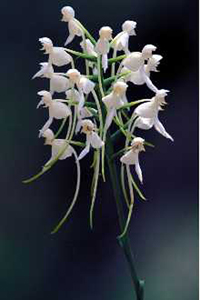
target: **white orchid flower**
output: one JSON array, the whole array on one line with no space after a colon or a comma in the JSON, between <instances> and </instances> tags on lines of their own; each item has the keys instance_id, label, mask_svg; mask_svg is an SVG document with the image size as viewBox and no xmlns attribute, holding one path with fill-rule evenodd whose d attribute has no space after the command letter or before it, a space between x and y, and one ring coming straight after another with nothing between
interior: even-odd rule
<instances>
[{"instance_id":1,"label":"white orchid flower","mask_svg":"<svg viewBox=\"0 0 200 300\"><path fill-rule=\"evenodd\" d=\"M65 139L54 139L54 134L52 130L50 129L45 130L42 135L45 139L45 145L51 145L52 148L51 157L49 161L46 165L57 157L60 151L66 147L66 148L62 154L59 158L59 160L63 160L67 158L72 156L74 152L74 150L72 146L68 145Z\"/></svg>"},{"instance_id":2,"label":"white orchid flower","mask_svg":"<svg viewBox=\"0 0 200 300\"><path fill-rule=\"evenodd\" d=\"M67 71L66 75L68 76L71 86L71 88L75 88L73 87L76 86L78 90L80 97L79 96L78 110L78 114L83 107L85 102L85 99L84 94L88 95L94 89L95 85L92 81L85 77L86 76L81 75L79 71L75 69L71 69Z\"/></svg>"},{"instance_id":3,"label":"white orchid flower","mask_svg":"<svg viewBox=\"0 0 200 300\"><path fill-rule=\"evenodd\" d=\"M127 103L126 92L128 85L120 80L113 85L113 91L108 95L102 98L102 100L105 105L107 109L107 115L105 125L105 131L107 131L111 124L113 119L116 115L116 113L117 109Z\"/></svg>"},{"instance_id":4,"label":"white orchid flower","mask_svg":"<svg viewBox=\"0 0 200 300\"><path fill-rule=\"evenodd\" d=\"M37 77L47 78L50 79L50 90L52 96L54 93L55 92L60 93L64 92L68 90L70 86L69 85L69 79L63 76L58 73L54 73L54 70L51 64L44 62L45 63L40 63L41 67L41 70L36 73L33 77L33 79Z\"/></svg>"},{"instance_id":5,"label":"white orchid flower","mask_svg":"<svg viewBox=\"0 0 200 300\"><path fill-rule=\"evenodd\" d=\"M55 47L54 48L53 43L50 38L44 37L42 38L39 39L39 40L42 45L43 46L41 50L45 50L45 54L48 54L49 56L49 63L50 63L59 67L66 65L72 62L72 57L65 51L63 47Z\"/></svg>"},{"instance_id":6,"label":"white orchid flower","mask_svg":"<svg viewBox=\"0 0 200 300\"><path fill-rule=\"evenodd\" d=\"M152 55L152 51L156 51L156 47L152 45L147 45L143 48L142 52L134 52L127 56L122 62L122 65L125 67L120 71L131 71L131 73L127 75L127 81L130 81L137 85L141 85L145 83L146 83L147 87L153 91L155 93L157 93L158 89L152 82L150 79L150 71L154 71L159 63L159 62L162 57L159 55ZM147 60L148 60L147 64L145 64L146 59Z\"/></svg>"},{"instance_id":7,"label":"white orchid flower","mask_svg":"<svg viewBox=\"0 0 200 300\"><path fill-rule=\"evenodd\" d=\"M146 45L142 50L142 52L133 52L128 55L122 62L122 65L126 67L128 69L133 72L135 72L139 70L142 65L143 67L145 60L146 60L152 57L152 52L156 50L157 49L155 46L151 45Z\"/></svg>"},{"instance_id":8,"label":"white orchid flower","mask_svg":"<svg viewBox=\"0 0 200 300\"><path fill-rule=\"evenodd\" d=\"M38 95L42 97L42 99L39 103L37 107L38 108L42 105L44 105L44 107L48 108L49 112L49 118L47 122L45 124L40 131L39 136L39 137L49 128L52 123L54 118L57 119L64 119L70 116L71 115L71 111L69 107L65 104L61 102L64 100L60 99L56 99L52 100L52 97L50 92L46 91L41 91L37 93L39 94Z\"/></svg>"},{"instance_id":9,"label":"white orchid flower","mask_svg":"<svg viewBox=\"0 0 200 300\"><path fill-rule=\"evenodd\" d=\"M67 45L72 42L75 36L83 36L83 31L77 22L75 18L75 12L73 8L69 6L66 6L61 9L61 12L63 16L61 20L62 21L68 23L69 36L68 37L64 45L66 46Z\"/></svg>"},{"instance_id":10,"label":"white orchid flower","mask_svg":"<svg viewBox=\"0 0 200 300\"><path fill-rule=\"evenodd\" d=\"M162 135L172 141L174 141L172 137L167 132L162 124L159 119L158 116L159 111L162 110L162 106L166 104L165 100L165 96L167 96L168 90L159 90L156 94L152 99L149 99L149 102L141 104L135 109L134 114L139 117L138 118L135 122L134 127L136 127L147 130L152 128L154 126L157 131Z\"/></svg>"},{"instance_id":11,"label":"white orchid flower","mask_svg":"<svg viewBox=\"0 0 200 300\"><path fill-rule=\"evenodd\" d=\"M113 47L116 51L120 51L122 50L127 54L131 53L130 52L128 48L129 46L129 36L137 35L136 34L135 30L137 23L133 21L128 20L124 22L122 26L122 32L119 33L114 39L112 43Z\"/></svg>"},{"instance_id":12,"label":"white orchid flower","mask_svg":"<svg viewBox=\"0 0 200 300\"><path fill-rule=\"evenodd\" d=\"M104 143L95 131L96 130L95 125L91 120L86 119L81 121L81 125L82 129L81 132L86 134L86 147L83 149L78 158L80 160L87 155L90 150L91 145L94 149L101 149L99 148L103 147Z\"/></svg>"},{"instance_id":13,"label":"white orchid flower","mask_svg":"<svg viewBox=\"0 0 200 300\"><path fill-rule=\"evenodd\" d=\"M141 151L145 151L144 146L144 139L143 139L139 137L135 137L132 142L131 145L131 150L130 150L120 158L120 161L124 164L129 165L135 165L135 170L141 183L143 182L143 178L142 173L139 162L139 154Z\"/></svg>"},{"instance_id":14,"label":"white orchid flower","mask_svg":"<svg viewBox=\"0 0 200 300\"><path fill-rule=\"evenodd\" d=\"M127 75L124 78L126 82L131 82L136 85L142 85L146 83L149 88L154 92L156 93L158 90L155 86L150 79L151 72L158 72L157 68L159 64L162 57L161 55L152 55L152 56L145 65L141 66L138 70ZM125 67L123 69L122 67L121 73L125 73L129 71L129 69Z\"/></svg>"},{"instance_id":15,"label":"white orchid flower","mask_svg":"<svg viewBox=\"0 0 200 300\"><path fill-rule=\"evenodd\" d=\"M96 45L95 50L99 55L102 55L102 66L105 73L108 67L108 55L110 48L109 42L112 38L112 34L113 30L108 26L105 26L101 28L99 32L99 40L98 40Z\"/></svg>"}]
</instances>

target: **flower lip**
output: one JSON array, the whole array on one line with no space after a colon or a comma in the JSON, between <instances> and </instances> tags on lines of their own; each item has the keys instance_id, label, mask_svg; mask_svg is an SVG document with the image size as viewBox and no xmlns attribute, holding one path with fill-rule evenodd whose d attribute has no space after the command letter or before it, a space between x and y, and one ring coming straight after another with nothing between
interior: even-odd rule
<instances>
[{"instance_id":1,"label":"flower lip","mask_svg":"<svg viewBox=\"0 0 200 300\"><path fill-rule=\"evenodd\" d=\"M61 21L66 22L68 22L75 17L75 12L73 8L69 6L66 6L62 8L61 11L61 12L63 16L61 20Z\"/></svg>"},{"instance_id":2,"label":"flower lip","mask_svg":"<svg viewBox=\"0 0 200 300\"><path fill-rule=\"evenodd\" d=\"M105 26L101 28L99 32L100 38L110 40L112 39L112 32L113 32L112 28L108 26Z\"/></svg>"}]
</instances>

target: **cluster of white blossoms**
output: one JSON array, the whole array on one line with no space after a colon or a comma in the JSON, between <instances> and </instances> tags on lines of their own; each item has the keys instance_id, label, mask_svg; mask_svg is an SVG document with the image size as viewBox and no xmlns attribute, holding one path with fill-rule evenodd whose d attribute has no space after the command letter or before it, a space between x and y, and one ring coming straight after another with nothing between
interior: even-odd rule
<instances>
[{"instance_id":1,"label":"cluster of white blossoms","mask_svg":"<svg viewBox=\"0 0 200 300\"><path fill-rule=\"evenodd\" d=\"M92 228L92 217L99 177L106 178L104 168L106 156L108 161L115 160L121 164L121 183L123 192L129 211L126 225L122 234L126 233L131 216L134 202L134 188L141 198L145 199L134 179L131 167L133 165L139 181L144 182L139 160L140 152L145 151L145 144L150 145L141 137L135 136L135 130L148 130L154 127L156 131L168 139L173 140L159 119L159 114L166 103L165 98L169 91L164 89L158 89L151 81L151 72L158 72L157 68L163 56L155 54L156 46L149 44L145 45L139 52L132 52L129 48L129 38L136 35L136 22L128 20L122 24L122 31L113 38L113 31L108 25L100 28L97 42L75 17L75 12L72 7L66 6L61 9L63 23L67 23L69 34L64 45L70 44L76 36L81 39L79 51L56 46L50 38L46 37L38 39L47 58L45 62L40 63L41 68L33 77L46 78L49 82L49 89L37 92L41 99L37 107L43 106L47 109L48 119L39 131L39 137L45 138L45 145L51 146L51 156L40 173L25 181L30 182L39 177L53 166L58 161L74 156L77 167L77 179L75 195L72 202L65 215L53 232L57 231L69 215L77 199L80 186L80 162L89 152L93 154L93 162L92 167L94 171L91 190L92 196L92 201L90 213L90 223ZM126 96L130 83L137 85L145 85L152 91L152 98L130 101ZM125 139L124 145L111 158L107 152L108 145L114 142L121 132ZM85 75L76 69L74 56L85 60ZM62 120L59 130L55 135L51 127L58 120ZM66 128L66 136L62 139L57 137L61 134ZM65 71L60 72L54 71L60 67L66 67ZM121 52L119 57L117 52Z\"/></svg>"}]
</instances>

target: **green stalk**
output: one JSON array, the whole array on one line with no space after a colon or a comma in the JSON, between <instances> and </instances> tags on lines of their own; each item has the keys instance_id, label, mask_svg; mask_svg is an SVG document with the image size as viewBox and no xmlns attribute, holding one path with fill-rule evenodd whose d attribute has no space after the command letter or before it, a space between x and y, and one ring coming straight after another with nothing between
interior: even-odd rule
<instances>
[{"instance_id":1,"label":"green stalk","mask_svg":"<svg viewBox=\"0 0 200 300\"><path fill-rule=\"evenodd\" d=\"M124 216L123 205L121 199L121 191L116 166L114 162L111 158L113 156L114 152L110 134L108 131L107 136L107 146L106 150L107 158L113 190L116 203L119 222L121 232L123 232L126 221ZM128 235L127 231L122 238L118 239L121 247L124 253L129 269L136 297L137 300L143 300L144 298L144 282L138 278L135 268L134 264L133 255L132 253Z\"/></svg>"}]
</instances>

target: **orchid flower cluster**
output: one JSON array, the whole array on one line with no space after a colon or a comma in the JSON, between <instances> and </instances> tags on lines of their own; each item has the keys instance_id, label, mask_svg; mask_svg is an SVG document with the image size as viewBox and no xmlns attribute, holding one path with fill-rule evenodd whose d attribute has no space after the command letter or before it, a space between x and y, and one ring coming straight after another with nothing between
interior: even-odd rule
<instances>
[{"instance_id":1,"label":"orchid flower cluster","mask_svg":"<svg viewBox=\"0 0 200 300\"><path fill-rule=\"evenodd\" d=\"M145 151L145 145L152 146L141 137L135 135L136 129L141 135L143 130L149 130L154 127L156 131L166 138L173 141L171 135L167 132L159 119L159 115L166 103L165 99L169 91L165 89L156 88L151 79L152 72L156 72L162 58L160 54L155 54L156 46L149 44L145 45L139 52L131 52L129 48L129 39L135 36L137 23L128 19L122 25L122 31L113 38L113 31L108 25L100 28L97 42L86 29L75 17L75 11L71 6L66 6L61 9L62 19L68 27L69 34L63 47L55 46L52 40L46 36L39 39L47 61L40 63L40 69L32 78L46 78L49 82L49 89L37 92L41 98L36 108L43 106L46 110L48 117L46 122L39 131L39 137L43 137L46 145L51 146L51 154L50 158L39 173L24 182L29 183L38 178L51 168L59 160L64 160L74 156L77 172L76 190L72 201L66 213L59 223L52 232L55 233L68 218L78 198L81 179L80 161L90 153L93 157L92 169L94 173L91 188L91 195L90 224L93 228L93 213L99 179L101 177L106 182L105 157L108 161L115 160L121 164L121 186L128 209L127 219L121 237L127 232L134 205L134 192L138 193L140 198L145 199L133 176L135 171L140 183L143 183L143 177L139 159L141 151ZM137 85L144 85L152 91L152 98L130 101L127 97L127 93L130 83ZM114 148L115 139L121 134L125 138L124 144L111 158L107 152L107 148L111 143ZM80 51L75 51L65 47L73 41L75 37L80 37ZM84 75L76 68L74 58L84 59L85 69ZM61 121L57 134L52 131L52 124ZM59 72L58 67L65 67L66 71ZM64 138L58 137L62 134L66 128L66 134Z\"/></svg>"}]
</instances>

